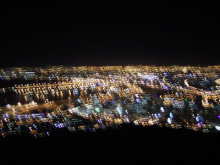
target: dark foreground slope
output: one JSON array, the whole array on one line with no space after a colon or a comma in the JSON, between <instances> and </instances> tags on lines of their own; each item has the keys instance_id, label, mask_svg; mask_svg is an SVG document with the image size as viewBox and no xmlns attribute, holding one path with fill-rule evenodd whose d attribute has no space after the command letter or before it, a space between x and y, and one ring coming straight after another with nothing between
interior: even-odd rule
<instances>
[{"instance_id":1,"label":"dark foreground slope","mask_svg":"<svg viewBox=\"0 0 220 165\"><path fill-rule=\"evenodd\" d=\"M166 128L146 127L148 128L128 126L124 126L116 130L110 129L93 133L88 133L68 134L62 131L62 134L50 137L39 139L35 139L28 137L11 137L1 141L1 155L5 157L1 161L12 162L16 161L31 164L55 164L65 164L70 161L72 165L77 161L93 163L101 163L103 164L111 162L129 163L133 162L135 163L142 162L145 164L155 162L153 163L162 162L176 162L181 161L182 163L203 162L204 160L215 161L218 159L219 142L220 137L219 134L206 134L182 129L176 130ZM11 159L12 156L15 159Z\"/></svg>"}]
</instances>

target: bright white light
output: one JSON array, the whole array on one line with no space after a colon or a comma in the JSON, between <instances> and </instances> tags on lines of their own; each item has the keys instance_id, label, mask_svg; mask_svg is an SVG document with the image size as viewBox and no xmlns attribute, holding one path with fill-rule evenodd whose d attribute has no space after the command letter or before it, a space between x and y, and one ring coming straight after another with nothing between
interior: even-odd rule
<instances>
[{"instance_id":1,"label":"bright white light","mask_svg":"<svg viewBox=\"0 0 220 165\"><path fill-rule=\"evenodd\" d=\"M123 111L122 107L118 106L117 105L117 109L116 107L118 113L120 114L118 115L122 115L122 111Z\"/></svg>"},{"instance_id":2,"label":"bright white light","mask_svg":"<svg viewBox=\"0 0 220 165\"><path fill-rule=\"evenodd\" d=\"M11 105L10 107L10 104L7 104L6 107L8 109L10 109Z\"/></svg>"},{"instance_id":3,"label":"bright white light","mask_svg":"<svg viewBox=\"0 0 220 165\"><path fill-rule=\"evenodd\" d=\"M74 112L77 112L77 109L76 108L72 108L73 113Z\"/></svg>"},{"instance_id":4,"label":"bright white light","mask_svg":"<svg viewBox=\"0 0 220 165\"><path fill-rule=\"evenodd\" d=\"M100 112L100 110L97 106L95 109L96 112Z\"/></svg>"},{"instance_id":5,"label":"bright white light","mask_svg":"<svg viewBox=\"0 0 220 165\"><path fill-rule=\"evenodd\" d=\"M18 106L21 106L21 104L22 103L18 102Z\"/></svg>"},{"instance_id":6,"label":"bright white light","mask_svg":"<svg viewBox=\"0 0 220 165\"><path fill-rule=\"evenodd\" d=\"M134 121L134 124L137 125L138 125L137 121Z\"/></svg>"},{"instance_id":7,"label":"bright white light","mask_svg":"<svg viewBox=\"0 0 220 165\"><path fill-rule=\"evenodd\" d=\"M73 110L69 109L68 108L69 113L73 113Z\"/></svg>"},{"instance_id":8,"label":"bright white light","mask_svg":"<svg viewBox=\"0 0 220 165\"><path fill-rule=\"evenodd\" d=\"M134 95L138 98L140 96L137 94Z\"/></svg>"},{"instance_id":9,"label":"bright white light","mask_svg":"<svg viewBox=\"0 0 220 165\"><path fill-rule=\"evenodd\" d=\"M215 126L216 130L220 131L220 126Z\"/></svg>"},{"instance_id":10,"label":"bright white light","mask_svg":"<svg viewBox=\"0 0 220 165\"><path fill-rule=\"evenodd\" d=\"M170 117L172 120L173 116L172 112L170 112L170 113Z\"/></svg>"},{"instance_id":11,"label":"bright white light","mask_svg":"<svg viewBox=\"0 0 220 165\"><path fill-rule=\"evenodd\" d=\"M167 121L169 124L172 124L172 122L171 118L168 118Z\"/></svg>"},{"instance_id":12,"label":"bright white light","mask_svg":"<svg viewBox=\"0 0 220 165\"><path fill-rule=\"evenodd\" d=\"M165 111L163 107L160 108L161 112L164 112Z\"/></svg>"}]
</instances>

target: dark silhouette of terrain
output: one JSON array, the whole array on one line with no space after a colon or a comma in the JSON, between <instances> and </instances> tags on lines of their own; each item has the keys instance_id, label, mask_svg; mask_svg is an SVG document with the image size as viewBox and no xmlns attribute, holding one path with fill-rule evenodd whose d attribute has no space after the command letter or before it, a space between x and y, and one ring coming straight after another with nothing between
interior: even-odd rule
<instances>
[{"instance_id":1,"label":"dark silhouette of terrain","mask_svg":"<svg viewBox=\"0 0 220 165\"><path fill-rule=\"evenodd\" d=\"M219 143L220 135L217 133L210 133L206 134L184 129L177 130L168 128L159 128L154 126L150 127L143 127L128 125L124 125L116 129L112 129L100 130L94 133L88 132L80 132L73 134L71 134L64 130L62 130L56 134L48 137L35 139L27 136L12 136L1 140L1 151L5 159L11 161L22 160L32 164L46 162L53 164L62 164L66 162L72 161L72 163L77 160L90 162L105 161L124 163L136 162L160 162L181 161L186 163L193 162L202 162L204 159L212 161L217 159L218 152L214 151L219 148ZM17 159L10 159L11 156Z\"/></svg>"}]
</instances>

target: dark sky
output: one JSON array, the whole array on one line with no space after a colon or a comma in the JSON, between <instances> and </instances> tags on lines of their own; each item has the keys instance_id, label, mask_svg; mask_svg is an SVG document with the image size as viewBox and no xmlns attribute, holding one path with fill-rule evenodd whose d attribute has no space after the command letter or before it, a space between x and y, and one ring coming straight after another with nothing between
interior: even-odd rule
<instances>
[{"instance_id":1,"label":"dark sky","mask_svg":"<svg viewBox=\"0 0 220 165\"><path fill-rule=\"evenodd\" d=\"M0 62L0 66L17 66L66 65L123 65L132 64L171 65L169 64L184 65L192 64L199 65L210 65L219 64L218 56L220 52L219 32L220 28L219 24L218 9L215 8L215 4L184 4L183 2L173 3L163 3L157 2L153 4L91 4L58 3L54 3L46 4L35 1L28 4L24 3L8 4L2 7L1 17L0 48L1 57Z\"/></svg>"}]
</instances>

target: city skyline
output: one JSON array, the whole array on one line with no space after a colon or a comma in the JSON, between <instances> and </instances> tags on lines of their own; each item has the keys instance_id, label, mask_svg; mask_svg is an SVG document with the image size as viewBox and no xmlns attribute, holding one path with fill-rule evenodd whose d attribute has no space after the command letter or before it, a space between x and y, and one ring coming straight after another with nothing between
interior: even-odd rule
<instances>
[{"instance_id":1,"label":"city skyline","mask_svg":"<svg viewBox=\"0 0 220 165\"><path fill-rule=\"evenodd\" d=\"M63 66L4 68L0 70L0 129L2 138L18 135L28 135L35 138L56 135L56 132L62 130L69 134L82 131L94 133L97 131L113 128L117 130L122 125L149 127L153 126L165 128L179 129L183 130L186 129L206 133L214 133L220 131L220 116L219 112L220 108L219 103L220 98L219 93L220 86L219 65L206 67L196 66L140 66L100 66L102 67L91 66L69 67Z\"/></svg>"},{"instance_id":2,"label":"city skyline","mask_svg":"<svg viewBox=\"0 0 220 165\"><path fill-rule=\"evenodd\" d=\"M5 1L1 3L0 57L0 148L1 164L41 164L72 164L88 162L88 164L106 163L135 164L159 164L181 163L185 164L202 163L206 160L210 163L214 161L219 162L220 112L220 65L219 61L220 47L220 24L219 5L213 2L163 1L126 2L102 1L72 1L68 2L44 1Z\"/></svg>"}]
</instances>

